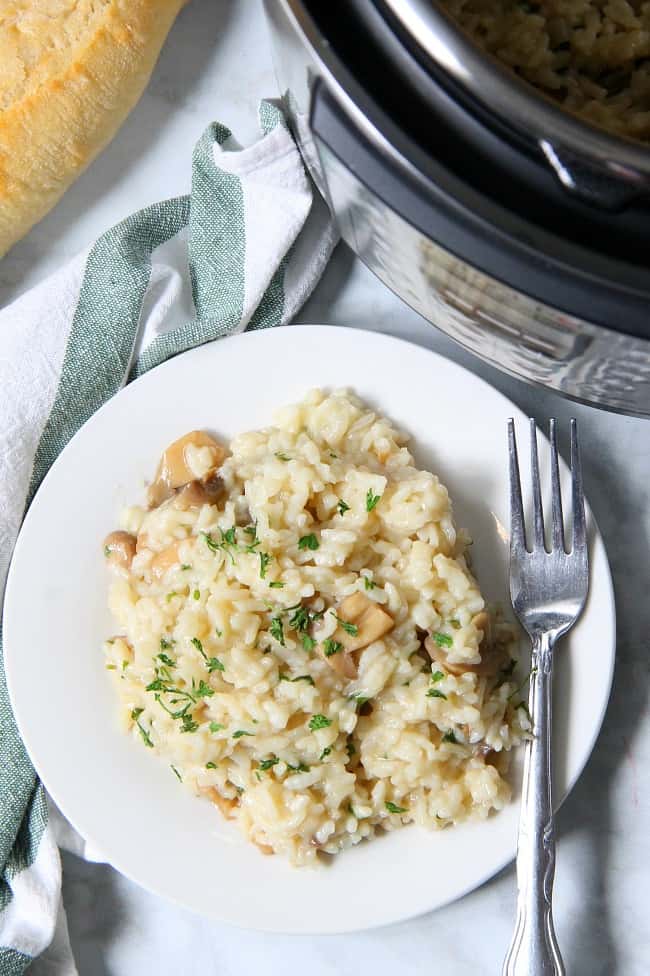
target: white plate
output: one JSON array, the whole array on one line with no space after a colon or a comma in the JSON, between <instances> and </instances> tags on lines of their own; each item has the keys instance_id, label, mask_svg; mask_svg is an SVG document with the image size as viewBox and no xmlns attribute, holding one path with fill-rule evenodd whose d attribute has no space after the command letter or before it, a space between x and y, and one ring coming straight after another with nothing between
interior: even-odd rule
<instances>
[{"instance_id":1,"label":"white plate","mask_svg":"<svg viewBox=\"0 0 650 976\"><path fill-rule=\"evenodd\" d=\"M293 869L280 857L265 857L222 820L213 806L181 789L171 769L116 729L114 695L103 666L101 642L114 628L106 607L106 577L100 548L122 505L140 497L165 445L191 428L209 428L224 437L270 423L273 407L296 400L312 386L348 386L413 435L416 461L438 473L451 492L458 523L471 529L476 570L486 596L507 606L505 525L507 521L506 418L515 416L522 439L527 436L522 413L492 388L458 366L416 346L379 334L320 326L295 326L224 339L173 359L123 390L82 428L55 463L31 506L17 544L7 585L4 626L8 683L19 729L43 782L68 819L115 867L146 888L212 918L262 930L304 933L346 932L393 922L433 909L476 887L508 862L515 851L518 810L516 802L486 822L430 833L412 826L359 845L321 869ZM591 593L584 615L560 650L556 687L556 777L559 797L566 794L583 768L599 730L610 691L614 654L614 604L604 544L591 522Z\"/></svg>"}]
</instances>

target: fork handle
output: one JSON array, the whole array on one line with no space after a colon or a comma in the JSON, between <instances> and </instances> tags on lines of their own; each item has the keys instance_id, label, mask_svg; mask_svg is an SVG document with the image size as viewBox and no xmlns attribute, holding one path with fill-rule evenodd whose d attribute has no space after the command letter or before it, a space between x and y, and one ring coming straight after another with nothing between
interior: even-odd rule
<instances>
[{"instance_id":1,"label":"fork handle","mask_svg":"<svg viewBox=\"0 0 650 976\"><path fill-rule=\"evenodd\" d=\"M565 971L554 929L552 914L552 895L555 865L555 845L551 774L552 674L554 637L547 633L533 637L532 666L529 690L529 709L533 724L533 738L526 743L517 855L517 876L518 888L517 917L514 935L504 962L503 976L564 976Z\"/></svg>"}]
</instances>

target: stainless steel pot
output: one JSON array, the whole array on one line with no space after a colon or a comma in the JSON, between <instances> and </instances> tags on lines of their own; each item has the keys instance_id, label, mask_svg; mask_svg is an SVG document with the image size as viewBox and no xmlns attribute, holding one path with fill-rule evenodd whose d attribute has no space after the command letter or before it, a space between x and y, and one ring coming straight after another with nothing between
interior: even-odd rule
<instances>
[{"instance_id":1,"label":"stainless steel pot","mask_svg":"<svg viewBox=\"0 0 650 976\"><path fill-rule=\"evenodd\" d=\"M449 20L425 0L352 0L323 4L321 0L264 0L273 39L276 72L285 105L308 168L335 215L345 240L382 281L436 326L486 360L515 375L589 404L650 417L650 270L650 152L601 132L567 115L516 81L471 46Z\"/></svg>"}]
</instances>

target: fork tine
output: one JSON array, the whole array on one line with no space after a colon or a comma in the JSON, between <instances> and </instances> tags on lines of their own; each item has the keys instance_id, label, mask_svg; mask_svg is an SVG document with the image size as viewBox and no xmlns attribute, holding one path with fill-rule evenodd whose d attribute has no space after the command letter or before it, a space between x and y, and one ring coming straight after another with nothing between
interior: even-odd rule
<instances>
[{"instance_id":1,"label":"fork tine","mask_svg":"<svg viewBox=\"0 0 650 976\"><path fill-rule=\"evenodd\" d=\"M535 421L531 418L530 423L531 459L532 491L533 497L534 519L534 545L538 548L545 548L544 531L544 526L539 469L536 429Z\"/></svg>"},{"instance_id":2,"label":"fork tine","mask_svg":"<svg viewBox=\"0 0 650 976\"><path fill-rule=\"evenodd\" d=\"M576 419L571 419L571 458L572 482L573 528L572 547L574 551L586 548L586 526L582 477Z\"/></svg>"},{"instance_id":3,"label":"fork tine","mask_svg":"<svg viewBox=\"0 0 650 976\"><path fill-rule=\"evenodd\" d=\"M554 550L564 551L565 547L562 501L560 482L555 418L550 419L551 467L552 501L552 545Z\"/></svg>"},{"instance_id":4,"label":"fork tine","mask_svg":"<svg viewBox=\"0 0 650 976\"><path fill-rule=\"evenodd\" d=\"M511 551L526 548L525 528L517 449L514 422L510 417L508 425L509 464L510 486L510 543Z\"/></svg>"}]
</instances>

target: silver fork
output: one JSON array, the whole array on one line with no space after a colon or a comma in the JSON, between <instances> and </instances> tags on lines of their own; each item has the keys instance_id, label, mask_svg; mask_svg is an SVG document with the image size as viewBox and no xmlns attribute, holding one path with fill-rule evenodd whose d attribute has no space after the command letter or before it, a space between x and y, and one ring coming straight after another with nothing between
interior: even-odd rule
<instances>
[{"instance_id":1,"label":"silver fork","mask_svg":"<svg viewBox=\"0 0 650 976\"><path fill-rule=\"evenodd\" d=\"M527 547L514 422L508 421L511 531L510 538L510 592L514 611L533 642L528 704L533 726L533 737L526 745L517 856L518 899L515 932L504 963L503 976L562 976L565 972L553 925L552 894L555 865L555 843L551 777L552 669L556 641L570 629L582 611L588 593L588 560L584 501L576 422L571 420L571 451L573 528L570 552L566 552L555 423L554 418L550 422L552 508L552 544L550 553L546 550L535 422L530 421L533 510L532 542Z\"/></svg>"}]
</instances>

